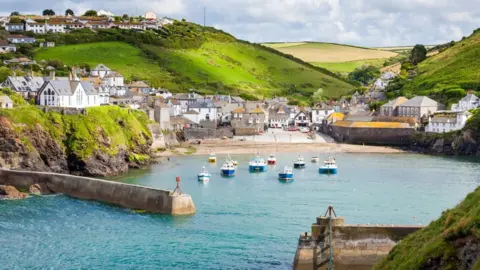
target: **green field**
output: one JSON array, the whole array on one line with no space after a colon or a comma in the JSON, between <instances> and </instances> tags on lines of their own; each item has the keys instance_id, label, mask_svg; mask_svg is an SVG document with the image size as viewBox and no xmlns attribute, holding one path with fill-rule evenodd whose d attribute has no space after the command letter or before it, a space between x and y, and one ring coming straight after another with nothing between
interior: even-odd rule
<instances>
[{"instance_id":1,"label":"green field","mask_svg":"<svg viewBox=\"0 0 480 270\"><path fill-rule=\"evenodd\" d=\"M272 48L282 48L296 46L305 44L305 42L288 42L284 43L265 43L261 45Z\"/></svg>"},{"instance_id":2,"label":"green field","mask_svg":"<svg viewBox=\"0 0 480 270\"><path fill-rule=\"evenodd\" d=\"M103 63L113 70L120 72L125 78L130 80L137 78L146 79L156 86L166 81L170 81L169 73L162 69L155 60L149 59L145 57L140 49L128 44L120 42L104 42L102 43L92 43L64 46L59 46L55 48L39 49L36 54L36 60L43 60L58 59L69 66L87 63L93 68L98 64Z\"/></svg>"},{"instance_id":3,"label":"green field","mask_svg":"<svg viewBox=\"0 0 480 270\"><path fill-rule=\"evenodd\" d=\"M155 86L168 88L174 91L185 91L194 88L204 93L227 92L238 95L244 94L260 98L283 94L308 104L310 95L318 88L324 88L326 96L339 96L354 88L350 84L314 69L258 47L239 42L220 42L210 41L205 43L198 49L176 49L166 48L155 45L143 44L140 49L122 42L107 42L73 45L60 46L53 48L39 50L36 55L36 60L58 59L71 66L87 62L92 68L97 64L102 63L124 75L127 79L135 77L149 81Z\"/></svg>"},{"instance_id":4,"label":"green field","mask_svg":"<svg viewBox=\"0 0 480 270\"><path fill-rule=\"evenodd\" d=\"M445 99L445 95L448 90L462 89L467 90L480 90L480 30L476 33L465 39L456 43L453 47L447 49L440 53L430 57L418 65L417 76L412 80L407 80L403 90L404 94L428 95Z\"/></svg>"},{"instance_id":5,"label":"green field","mask_svg":"<svg viewBox=\"0 0 480 270\"><path fill-rule=\"evenodd\" d=\"M384 67L383 66L384 61L385 63L385 59L366 59L368 60L351 61L347 62L333 63L312 63L313 65L325 68L334 72L344 73L348 73L364 65L372 65L378 68Z\"/></svg>"}]
</instances>

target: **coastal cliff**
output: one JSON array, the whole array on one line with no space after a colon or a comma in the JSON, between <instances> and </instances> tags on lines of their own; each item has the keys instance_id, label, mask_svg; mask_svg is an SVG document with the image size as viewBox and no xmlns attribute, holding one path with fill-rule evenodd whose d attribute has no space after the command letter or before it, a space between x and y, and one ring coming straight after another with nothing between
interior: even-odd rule
<instances>
[{"instance_id":1,"label":"coastal cliff","mask_svg":"<svg viewBox=\"0 0 480 270\"><path fill-rule=\"evenodd\" d=\"M22 98L2 88L2 93L6 93L15 101L15 107L11 109L0 109L0 167L10 169L17 169L48 172L67 173L86 176L104 176L115 175L126 171L130 168L137 168L150 163L150 147L152 143L152 136L147 126L148 122L147 116L143 112L121 108L116 106L107 106L88 108L84 110L45 110L26 103Z\"/></svg>"}]
</instances>

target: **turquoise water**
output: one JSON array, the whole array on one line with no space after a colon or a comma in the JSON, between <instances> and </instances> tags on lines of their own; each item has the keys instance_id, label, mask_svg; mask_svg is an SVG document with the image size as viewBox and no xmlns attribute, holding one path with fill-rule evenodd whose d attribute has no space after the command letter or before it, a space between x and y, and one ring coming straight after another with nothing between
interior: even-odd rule
<instances>
[{"instance_id":1,"label":"turquoise water","mask_svg":"<svg viewBox=\"0 0 480 270\"><path fill-rule=\"evenodd\" d=\"M188 217L173 217L162 215L139 214L129 210L93 202L76 200L62 195L34 197L21 201L0 201L0 269L172 269L179 268L202 269L291 269L299 233L309 230L317 215L323 215L328 205L333 205L338 215L345 216L347 223L426 224L438 217L444 209L453 207L480 184L480 165L478 161L404 154L336 154L340 174L333 176L318 175L318 165L307 164L307 169L294 171L296 180L286 184L277 180L277 171L287 164L292 167L296 154L286 153L277 155L279 162L277 169L271 167L267 173L248 174L249 155L233 156L241 162L235 178L220 177L219 169L222 164L206 165L212 174L211 183L202 184L195 180L197 174L207 157L173 157L169 163L155 165L151 169L132 172L120 181L173 190L176 176L182 176L181 189L193 197L197 210L196 215ZM310 161L311 154L304 154L305 160ZM219 156L220 162L225 156Z\"/></svg>"}]
</instances>

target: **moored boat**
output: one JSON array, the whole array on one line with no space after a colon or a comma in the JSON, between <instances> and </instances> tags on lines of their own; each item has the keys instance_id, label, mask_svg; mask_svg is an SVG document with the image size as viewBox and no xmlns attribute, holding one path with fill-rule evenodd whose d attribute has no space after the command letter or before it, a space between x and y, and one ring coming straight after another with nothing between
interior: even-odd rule
<instances>
[{"instance_id":1,"label":"moored boat","mask_svg":"<svg viewBox=\"0 0 480 270\"><path fill-rule=\"evenodd\" d=\"M228 160L222 165L221 170L222 175L227 176L234 176L235 174L235 167L231 161L229 160Z\"/></svg>"},{"instance_id":2,"label":"moored boat","mask_svg":"<svg viewBox=\"0 0 480 270\"><path fill-rule=\"evenodd\" d=\"M335 159L331 157L324 161L324 165L319 168L319 173L322 174L337 174L337 170L338 170Z\"/></svg>"},{"instance_id":3,"label":"moored boat","mask_svg":"<svg viewBox=\"0 0 480 270\"><path fill-rule=\"evenodd\" d=\"M232 160L232 162L234 166L238 166L238 161L236 160Z\"/></svg>"},{"instance_id":4,"label":"moored boat","mask_svg":"<svg viewBox=\"0 0 480 270\"><path fill-rule=\"evenodd\" d=\"M270 155L267 161L269 165L275 165L277 161L275 156L274 154L270 154Z\"/></svg>"},{"instance_id":5,"label":"moored boat","mask_svg":"<svg viewBox=\"0 0 480 270\"><path fill-rule=\"evenodd\" d=\"M267 170L267 163L264 159L257 155L256 157L252 159L249 163L249 171L252 172L266 172Z\"/></svg>"},{"instance_id":6,"label":"moored boat","mask_svg":"<svg viewBox=\"0 0 480 270\"><path fill-rule=\"evenodd\" d=\"M288 168L288 166L285 166L283 171L280 171L279 174L279 180L288 181L292 180L293 178L293 172L291 168Z\"/></svg>"},{"instance_id":7,"label":"moored boat","mask_svg":"<svg viewBox=\"0 0 480 270\"><path fill-rule=\"evenodd\" d=\"M303 157L299 155L296 161L294 161L294 168L305 168L305 162Z\"/></svg>"},{"instance_id":8,"label":"moored boat","mask_svg":"<svg viewBox=\"0 0 480 270\"><path fill-rule=\"evenodd\" d=\"M320 162L320 158L317 156L313 157L312 156L311 162L314 163L319 163Z\"/></svg>"},{"instance_id":9,"label":"moored boat","mask_svg":"<svg viewBox=\"0 0 480 270\"><path fill-rule=\"evenodd\" d=\"M197 174L198 181L205 182L209 182L210 178L211 178L211 174L206 170L205 166L203 166L202 169L198 175Z\"/></svg>"},{"instance_id":10,"label":"moored boat","mask_svg":"<svg viewBox=\"0 0 480 270\"><path fill-rule=\"evenodd\" d=\"M215 153L214 155L213 153L209 155L208 162L211 163L216 163L217 159Z\"/></svg>"}]
</instances>

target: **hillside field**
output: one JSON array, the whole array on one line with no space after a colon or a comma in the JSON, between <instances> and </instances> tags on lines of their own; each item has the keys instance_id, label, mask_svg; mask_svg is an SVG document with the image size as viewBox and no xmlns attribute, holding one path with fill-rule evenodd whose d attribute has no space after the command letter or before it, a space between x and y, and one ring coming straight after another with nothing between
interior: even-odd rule
<instances>
[{"instance_id":1,"label":"hillside field","mask_svg":"<svg viewBox=\"0 0 480 270\"><path fill-rule=\"evenodd\" d=\"M344 45L328 43L321 43L310 42L306 43L268 43L263 46L268 46L284 53L292 55L302 60L313 64L317 66L323 67L335 72L342 72L347 73L352 71L356 68L365 64L372 64L379 67L382 66L384 61L391 57L397 56L396 52L389 51Z\"/></svg>"},{"instance_id":2,"label":"hillside field","mask_svg":"<svg viewBox=\"0 0 480 270\"><path fill-rule=\"evenodd\" d=\"M157 87L164 87L176 92L185 91L194 88L204 93L227 92L238 95L244 94L254 96L258 98L284 94L300 101L308 102L311 94L319 88L324 88L325 95L337 97L351 90L353 86L339 79L332 77L312 68L250 44L239 42L223 42L209 41L204 43L197 49L178 49L166 48L150 44L143 44L138 47L119 42L106 42L59 46L54 48L40 49L35 56L36 60L59 59L69 66L87 63L92 67L98 64L102 63L124 75L128 79L134 78L147 80Z\"/></svg>"}]
</instances>

